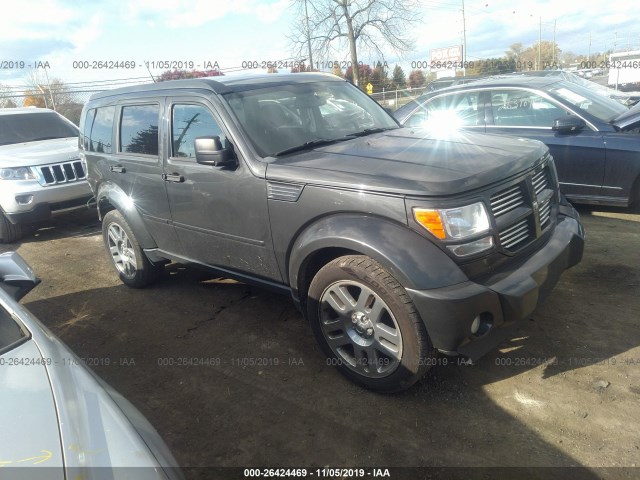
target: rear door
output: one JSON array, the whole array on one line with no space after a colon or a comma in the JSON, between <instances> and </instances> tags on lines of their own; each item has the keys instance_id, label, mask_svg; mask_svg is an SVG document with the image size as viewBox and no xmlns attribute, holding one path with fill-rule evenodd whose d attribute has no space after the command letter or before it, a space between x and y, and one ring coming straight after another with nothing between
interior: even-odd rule
<instances>
[{"instance_id":1,"label":"rear door","mask_svg":"<svg viewBox=\"0 0 640 480\"><path fill-rule=\"evenodd\" d=\"M199 137L209 136L219 136L223 145L230 145L229 132L224 126L212 103L196 95L167 98L165 124L168 137L165 165L166 188L171 208L173 224L183 247L184 256L203 264L245 272L268 279L281 280L273 251L267 206L266 179L256 177L245 164L237 149L238 165L234 167L216 167L198 164L195 157L194 140Z\"/></svg>"},{"instance_id":2,"label":"rear door","mask_svg":"<svg viewBox=\"0 0 640 480\"><path fill-rule=\"evenodd\" d=\"M403 125L407 127L425 127L439 129L455 129L462 128L477 132L485 132L484 92L476 90L465 90L460 92L456 92L437 96L430 99L417 109L404 120Z\"/></svg>"},{"instance_id":3,"label":"rear door","mask_svg":"<svg viewBox=\"0 0 640 480\"><path fill-rule=\"evenodd\" d=\"M572 113L562 105L542 95L530 90L514 88L491 89L489 102L487 106L487 132L504 134L540 140L548 146L555 162L562 192L571 198L587 198L601 195L605 172L606 156L605 144L601 133L586 126L583 130L572 133L559 133L552 130L553 120Z\"/></svg>"},{"instance_id":4,"label":"rear door","mask_svg":"<svg viewBox=\"0 0 640 480\"><path fill-rule=\"evenodd\" d=\"M131 100L116 106L116 153L111 158L110 168L113 180L130 198L130 207L136 209L141 215L146 227L160 249L174 253L180 249L176 233L171 223L171 214L163 177L162 155L163 151L159 138L159 128L164 99L143 99Z\"/></svg>"}]
</instances>

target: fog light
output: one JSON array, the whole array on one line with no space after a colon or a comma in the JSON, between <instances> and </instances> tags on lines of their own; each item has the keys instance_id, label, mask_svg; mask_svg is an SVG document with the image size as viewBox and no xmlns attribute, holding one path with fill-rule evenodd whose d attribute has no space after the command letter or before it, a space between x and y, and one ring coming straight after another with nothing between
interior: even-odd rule
<instances>
[{"instance_id":1,"label":"fog light","mask_svg":"<svg viewBox=\"0 0 640 480\"><path fill-rule=\"evenodd\" d=\"M33 195L19 195L15 197L16 202L20 205L26 205L30 204L33 200Z\"/></svg>"},{"instance_id":2,"label":"fog light","mask_svg":"<svg viewBox=\"0 0 640 480\"><path fill-rule=\"evenodd\" d=\"M489 236L478 240L464 244L456 245L449 245L446 247L456 255L456 256L461 257L472 255L484 251L493 247L493 236Z\"/></svg>"},{"instance_id":3,"label":"fog light","mask_svg":"<svg viewBox=\"0 0 640 480\"><path fill-rule=\"evenodd\" d=\"M471 328L471 333L476 336L481 336L488 332L492 328L493 317L491 313L485 312L475 317L472 323Z\"/></svg>"}]
</instances>

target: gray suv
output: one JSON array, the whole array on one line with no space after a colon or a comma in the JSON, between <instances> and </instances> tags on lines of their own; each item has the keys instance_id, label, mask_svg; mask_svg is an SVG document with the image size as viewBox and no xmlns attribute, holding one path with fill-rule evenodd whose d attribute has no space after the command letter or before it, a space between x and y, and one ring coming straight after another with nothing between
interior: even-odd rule
<instances>
[{"instance_id":1,"label":"gray suv","mask_svg":"<svg viewBox=\"0 0 640 480\"><path fill-rule=\"evenodd\" d=\"M80 161L77 145L78 127L54 111L42 108L29 107L0 109L0 243L14 242L22 238L24 227L49 219L53 215L81 208L85 208L92 195L86 179L85 165Z\"/></svg>"},{"instance_id":2,"label":"gray suv","mask_svg":"<svg viewBox=\"0 0 640 480\"><path fill-rule=\"evenodd\" d=\"M288 294L306 317L329 362L354 382L376 391L396 391L411 387L435 362L437 352L477 359L509 336L520 321L529 316L565 270L581 261L584 233L575 210L560 196L554 163L545 145L537 141L476 134L431 137L423 131L400 127L376 102L347 82L327 74L273 75L175 81L115 90L93 95L83 110L80 129L81 156L87 161L89 181L97 200L106 250L123 283L140 288L156 280L166 262L172 261L200 266L218 274Z\"/></svg>"}]
</instances>

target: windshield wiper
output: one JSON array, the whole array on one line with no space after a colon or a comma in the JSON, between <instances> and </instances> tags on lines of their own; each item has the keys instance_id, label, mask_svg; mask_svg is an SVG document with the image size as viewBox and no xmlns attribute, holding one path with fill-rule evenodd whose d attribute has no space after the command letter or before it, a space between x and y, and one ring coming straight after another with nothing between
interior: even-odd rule
<instances>
[{"instance_id":1,"label":"windshield wiper","mask_svg":"<svg viewBox=\"0 0 640 480\"><path fill-rule=\"evenodd\" d=\"M349 135L341 138L331 139L319 139L308 141L303 144L285 149L274 154L276 157L299 151L310 149L317 147L324 146L339 142L348 140L355 137L353 135Z\"/></svg>"},{"instance_id":2,"label":"windshield wiper","mask_svg":"<svg viewBox=\"0 0 640 480\"><path fill-rule=\"evenodd\" d=\"M368 128L363 130L359 132L350 133L348 136L357 137L359 137L381 132L398 128L399 127L387 127L385 128L379 127L377 128Z\"/></svg>"}]
</instances>

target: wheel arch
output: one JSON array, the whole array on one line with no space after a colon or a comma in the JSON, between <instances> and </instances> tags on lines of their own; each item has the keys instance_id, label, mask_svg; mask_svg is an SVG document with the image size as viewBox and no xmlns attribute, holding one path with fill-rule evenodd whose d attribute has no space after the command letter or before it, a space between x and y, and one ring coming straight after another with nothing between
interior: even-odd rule
<instances>
[{"instance_id":1,"label":"wheel arch","mask_svg":"<svg viewBox=\"0 0 640 480\"><path fill-rule=\"evenodd\" d=\"M99 218L102 220L107 213L112 210L118 210L132 229L137 241L143 249L153 248L157 248L157 245L145 226L142 216L135 206L131 199L124 191L114 184L109 183L102 185L96 196Z\"/></svg>"},{"instance_id":2,"label":"wheel arch","mask_svg":"<svg viewBox=\"0 0 640 480\"><path fill-rule=\"evenodd\" d=\"M320 268L334 259L344 255L366 255L379 263L404 287L416 289L438 288L466 281L466 276L450 258L439 248L431 242L406 226L384 218L368 215L340 214L323 218L306 227L293 241L288 258L287 267L289 283L294 300L304 305L310 282Z\"/></svg>"}]
</instances>

